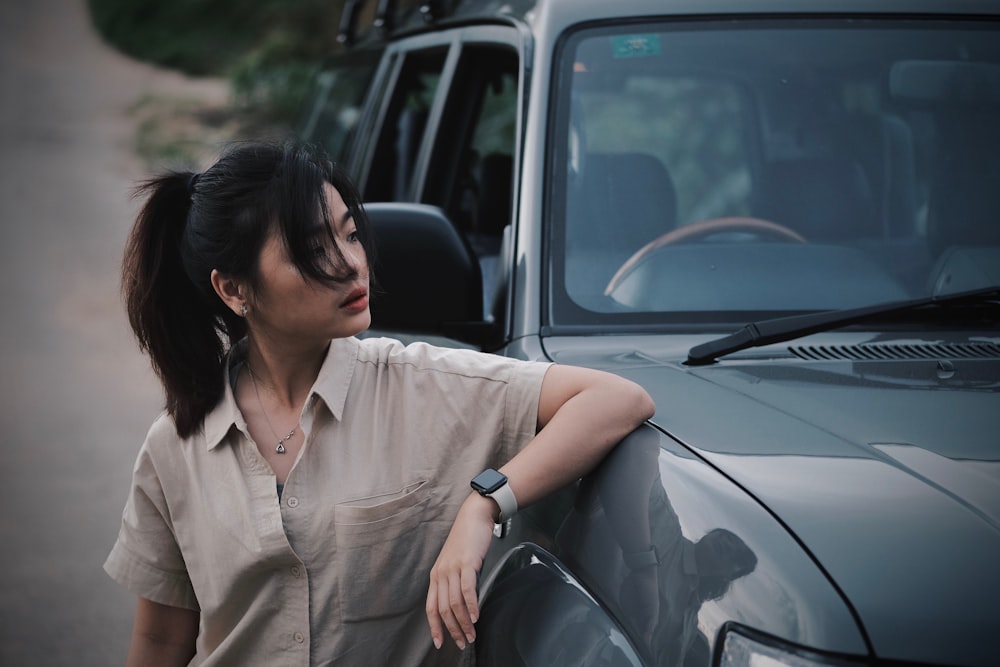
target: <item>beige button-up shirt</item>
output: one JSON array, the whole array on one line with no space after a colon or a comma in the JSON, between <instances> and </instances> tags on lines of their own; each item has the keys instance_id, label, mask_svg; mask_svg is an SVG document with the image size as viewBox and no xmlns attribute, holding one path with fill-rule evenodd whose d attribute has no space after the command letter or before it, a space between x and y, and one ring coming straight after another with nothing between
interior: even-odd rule
<instances>
[{"instance_id":1,"label":"beige button-up shirt","mask_svg":"<svg viewBox=\"0 0 1000 667\"><path fill-rule=\"evenodd\" d=\"M135 594L160 603L199 610L202 617L194 665L434 665L447 656L433 649L424 610L429 571L469 490L469 480L485 468L501 466L535 435L540 387L547 365L513 360L488 354L379 339L335 339L301 415L306 442L278 500L275 476L251 440L228 381L223 401L206 417L202 431L182 440L165 414L153 424L137 459L119 536L104 569ZM240 362L240 347L231 356L231 370Z\"/></svg>"}]
</instances>

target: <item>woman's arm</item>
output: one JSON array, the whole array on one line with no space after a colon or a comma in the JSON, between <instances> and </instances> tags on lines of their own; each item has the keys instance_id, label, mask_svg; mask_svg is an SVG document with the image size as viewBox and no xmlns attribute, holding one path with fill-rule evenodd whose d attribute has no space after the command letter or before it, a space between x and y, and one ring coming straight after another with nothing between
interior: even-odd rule
<instances>
[{"instance_id":1,"label":"woman's arm","mask_svg":"<svg viewBox=\"0 0 1000 667\"><path fill-rule=\"evenodd\" d=\"M139 596L136 610L130 647L125 667L148 667L187 666L195 654L200 615L197 611L164 605Z\"/></svg>"},{"instance_id":2,"label":"woman's arm","mask_svg":"<svg viewBox=\"0 0 1000 667\"><path fill-rule=\"evenodd\" d=\"M655 406L645 390L630 381L608 373L575 367L554 365L545 374L539 400L537 436L501 469L522 508L588 473L621 439L654 414ZM439 648L444 638L443 625L461 649L475 638L474 624L478 618L477 579L492 537L492 529L499 510L493 500L471 493L461 508L447 540L432 570L426 609L433 642Z\"/></svg>"},{"instance_id":3,"label":"woman's arm","mask_svg":"<svg viewBox=\"0 0 1000 667\"><path fill-rule=\"evenodd\" d=\"M526 506L559 489L590 471L627 435L654 414L655 406L646 391L636 384L613 374L582 368L554 365L546 374L539 399L538 434L521 452L500 469L507 476L520 506Z\"/></svg>"}]
</instances>

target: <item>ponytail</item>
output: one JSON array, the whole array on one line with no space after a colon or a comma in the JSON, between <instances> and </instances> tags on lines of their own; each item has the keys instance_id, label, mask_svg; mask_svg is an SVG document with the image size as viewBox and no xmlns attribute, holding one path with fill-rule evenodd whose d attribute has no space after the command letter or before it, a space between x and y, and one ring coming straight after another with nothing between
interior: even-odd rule
<instances>
[{"instance_id":1,"label":"ponytail","mask_svg":"<svg viewBox=\"0 0 1000 667\"><path fill-rule=\"evenodd\" d=\"M219 368L225 352L219 333L227 333L225 324L219 321L224 305L214 294L207 295L187 275L181 253L185 228L190 213L192 193L187 186L195 181L194 174L175 172L141 183L135 193L147 197L126 246L123 265L123 294L129 321L141 348L150 355L153 367L164 386L167 410L174 418L178 433L182 438L191 435L207 413L221 398L224 387ZM228 318L243 323L238 317Z\"/></svg>"}]
</instances>

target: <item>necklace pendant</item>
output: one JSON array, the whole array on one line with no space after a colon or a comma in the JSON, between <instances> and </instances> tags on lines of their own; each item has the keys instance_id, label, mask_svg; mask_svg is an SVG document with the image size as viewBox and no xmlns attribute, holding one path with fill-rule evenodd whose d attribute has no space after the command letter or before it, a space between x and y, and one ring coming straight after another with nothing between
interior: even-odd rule
<instances>
[{"instance_id":1,"label":"necklace pendant","mask_svg":"<svg viewBox=\"0 0 1000 667\"><path fill-rule=\"evenodd\" d=\"M275 452L279 454L284 454L286 451L282 441L279 441L275 449Z\"/></svg>"}]
</instances>

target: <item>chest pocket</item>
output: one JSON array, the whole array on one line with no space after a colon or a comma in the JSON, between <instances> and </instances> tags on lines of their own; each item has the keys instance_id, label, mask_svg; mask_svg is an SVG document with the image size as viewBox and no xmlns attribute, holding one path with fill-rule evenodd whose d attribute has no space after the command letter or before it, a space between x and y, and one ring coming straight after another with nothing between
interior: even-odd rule
<instances>
[{"instance_id":1,"label":"chest pocket","mask_svg":"<svg viewBox=\"0 0 1000 667\"><path fill-rule=\"evenodd\" d=\"M417 608L423 609L427 590L429 571L445 539L437 534L435 522L427 522L433 494L428 482L417 482L396 493L354 501L336 506L334 512L339 588L338 600L342 618L347 623L395 616Z\"/></svg>"}]
</instances>

